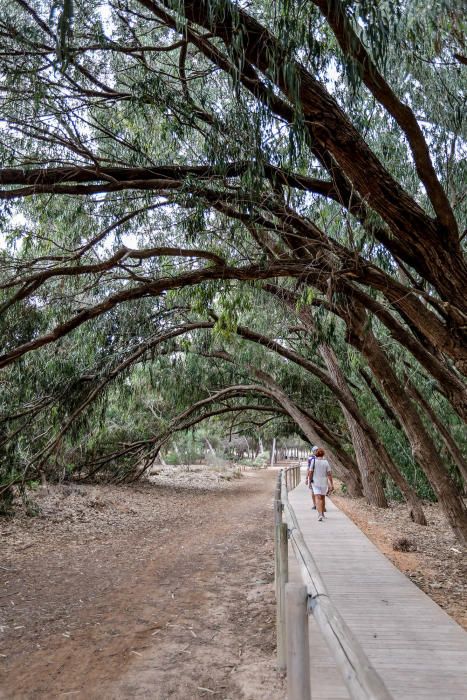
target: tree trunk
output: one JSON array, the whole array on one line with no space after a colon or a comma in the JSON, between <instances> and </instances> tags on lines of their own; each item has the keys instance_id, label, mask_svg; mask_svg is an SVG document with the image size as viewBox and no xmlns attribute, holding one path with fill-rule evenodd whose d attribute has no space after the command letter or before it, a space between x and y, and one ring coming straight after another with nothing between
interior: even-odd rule
<instances>
[{"instance_id":1,"label":"tree trunk","mask_svg":"<svg viewBox=\"0 0 467 700\"><path fill-rule=\"evenodd\" d=\"M271 449L271 451L270 466L273 467L276 461L276 439L274 436Z\"/></svg>"},{"instance_id":2,"label":"tree trunk","mask_svg":"<svg viewBox=\"0 0 467 700\"><path fill-rule=\"evenodd\" d=\"M308 433L300 426L305 438L312 443L322 446L332 455L330 459L331 463L337 465L335 471L337 476L346 484L349 494L353 497L359 497L363 496L363 491L359 471L355 461L343 448L340 443L324 425L320 422L308 411L301 407L297 407L307 422L308 420ZM347 477L342 470L343 466L346 469ZM297 421L294 416L295 423Z\"/></svg>"},{"instance_id":3,"label":"tree trunk","mask_svg":"<svg viewBox=\"0 0 467 700\"><path fill-rule=\"evenodd\" d=\"M366 498L370 504L382 508L389 507L385 495L380 473L376 465L378 460L372 444L365 433L346 408L340 402L340 406L346 420L349 429L362 482L363 490ZM334 352L328 344L320 344L319 351L325 362L329 373L339 388L346 393L349 400L354 400L344 375L340 367Z\"/></svg>"},{"instance_id":4,"label":"tree trunk","mask_svg":"<svg viewBox=\"0 0 467 700\"><path fill-rule=\"evenodd\" d=\"M446 447L458 469L466 487L467 487L467 463L452 436L428 401L418 390L406 376L406 385L410 394L416 403L420 404L427 414L439 433Z\"/></svg>"},{"instance_id":5,"label":"tree trunk","mask_svg":"<svg viewBox=\"0 0 467 700\"><path fill-rule=\"evenodd\" d=\"M264 448L262 440L260 436L259 436L258 440L259 450L259 454L260 456L264 454Z\"/></svg>"},{"instance_id":6,"label":"tree trunk","mask_svg":"<svg viewBox=\"0 0 467 700\"><path fill-rule=\"evenodd\" d=\"M372 332L368 330L366 313L361 307L354 308L349 318L349 341L361 351L367 360L372 372L384 391L398 417L411 446L413 456L421 467L434 489L440 504L456 536L463 545L467 545L467 510L455 484L447 471L439 462L436 448L417 411L407 394Z\"/></svg>"},{"instance_id":7,"label":"tree trunk","mask_svg":"<svg viewBox=\"0 0 467 700\"><path fill-rule=\"evenodd\" d=\"M387 418L400 430L402 430L402 427L396 415L388 403L383 395L375 384L371 375L362 368L359 372L365 381L369 389L376 400L383 410Z\"/></svg>"},{"instance_id":8,"label":"tree trunk","mask_svg":"<svg viewBox=\"0 0 467 700\"><path fill-rule=\"evenodd\" d=\"M250 445L246 436L243 436L243 438L245 441L247 448L247 459L250 459Z\"/></svg>"},{"instance_id":9,"label":"tree trunk","mask_svg":"<svg viewBox=\"0 0 467 700\"><path fill-rule=\"evenodd\" d=\"M216 453L210 442L206 436L205 441L207 446L211 454L215 457L216 457Z\"/></svg>"},{"instance_id":10,"label":"tree trunk","mask_svg":"<svg viewBox=\"0 0 467 700\"><path fill-rule=\"evenodd\" d=\"M319 378L334 394L339 402L346 406L348 411L372 443L373 447L379 458L382 466L398 487L410 506L410 516L417 524L427 525L421 501L407 480L394 463L377 433L368 423L360 411L354 399L349 401L348 397L327 374L320 370L317 366L298 355L282 348L272 340L268 339L265 345L273 349L280 354L297 363ZM274 295L279 296L292 312L296 312L296 298L288 292L283 295L283 288L278 295L279 288L269 285L267 290ZM308 308L302 308L298 314L305 327L313 334L315 330L313 317ZM386 402L384 403L393 416L392 411ZM385 401L384 397L378 392L381 399ZM350 322L345 317L346 323ZM241 329L243 334L246 329ZM258 340L258 334L254 340Z\"/></svg>"},{"instance_id":11,"label":"tree trunk","mask_svg":"<svg viewBox=\"0 0 467 700\"><path fill-rule=\"evenodd\" d=\"M346 485L350 495L357 497L362 495L362 487L358 467L350 457L334 440L331 444L328 434L326 436L310 415L305 414L285 393L270 376L263 371L251 368L254 374L264 383L275 398L297 424L312 444L321 444L330 454L330 460L336 474Z\"/></svg>"},{"instance_id":12,"label":"tree trunk","mask_svg":"<svg viewBox=\"0 0 467 700\"><path fill-rule=\"evenodd\" d=\"M399 470L374 431L365 429L366 420L362 417L358 423L345 407L340 404L348 423L362 478L363 488L368 501L374 505L381 507L387 507L387 502L379 474L374 465L379 462L381 466L392 479L403 495L410 507L410 518L418 524L426 526L427 522L423 510L421 501L404 476ZM331 348L324 344L320 346L320 352L328 367L329 372L338 386L348 395L348 399L353 402L355 410L359 410L354 398L348 386L344 375ZM385 499L378 502L378 496L382 492Z\"/></svg>"}]
</instances>

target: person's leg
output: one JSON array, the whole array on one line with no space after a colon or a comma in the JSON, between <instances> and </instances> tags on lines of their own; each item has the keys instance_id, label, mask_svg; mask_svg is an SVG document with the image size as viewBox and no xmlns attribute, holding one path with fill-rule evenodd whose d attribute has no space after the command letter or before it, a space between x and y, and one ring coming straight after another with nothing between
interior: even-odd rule
<instances>
[{"instance_id":1,"label":"person's leg","mask_svg":"<svg viewBox=\"0 0 467 700\"><path fill-rule=\"evenodd\" d=\"M316 505L318 513L318 517L322 519L323 513L323 496L316 494Z\"/></svg>"},{"instance_id":2,"label":"person's leg","mask_svg":"<svg viewBox=\"0 0 467 700\"><path fill-rule=\"evenodd\" d=\"M323 495L322 498L322 511L323 517L325 517L324 514L326 512L325 495Z\"/></svg>"},{"instance_id":3,"label":"person's leg","mask_svg":"<svg viewBox=\"0 0 467 700\"><path fill-rule=\"evenodd\" d=\"M311 488L311 493L313 505L312 509L315 509L316 511L316 497L312 489Z\"/></svg>"}]
</instances>

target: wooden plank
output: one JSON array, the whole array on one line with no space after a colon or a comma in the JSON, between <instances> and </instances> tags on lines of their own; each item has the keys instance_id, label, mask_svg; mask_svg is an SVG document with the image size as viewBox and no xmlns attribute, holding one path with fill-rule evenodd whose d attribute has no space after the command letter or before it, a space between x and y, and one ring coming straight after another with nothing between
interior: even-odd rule
<instances>
[{"instance_id":1,"label":"wooden plank","mask_svg":"<svg viewBox=\"0 0 467 700\"><path fill-rule=\"evenodd\" d=\"M357 640L353 636L350 629L329 597L328 592L314 560L307 547L294 512L290 507L286 487L286 482L283 478L282 491L282 496L284 512L290 532L290 538L299 566L303 581L307 587L310 596L309 603L315 619L341 672L344 681L353 700L390 700L390 696L382 680L375 671Z\"/></svg>"},{"instance_id":2,"label":"wooden plank","mask_svg":"<svg viewBox=\"0 0 467 700\"><path fill-rule=\"evenodd\" d=\"M313 700L350 700L350 696L340 674L335 661L330 654L326 643L316 623L310 614L308 621L310 658L310 682ZM294 554L292 547L289 542L289 581L301 582L300 572Z\"/></svg>"},{"instance_id":3,"label":"wooden plank","mask_svg":"<svg viewBox=\"0 0 467 700\"><path fill-rule=\"evenodd\" d=\"M276 636L277 658L277 669L282 672L286 670L287 658L286 633L286 608L285 595L286 585L288 581L288 550L287 527L286 523L281 523L278 527L278 555L277 559L278 565L277 588L276 599Z\"/></svg>"},{"instance_id":4,"label":"wooden plank","mask_svg":"<svg viewBox=\"0 0 467 700\"><path fill-rule=\"evenodd\" d=\"M394 697L409 700L458 700L467 698L467 635L461 627L387 560L384 556L349 519L330 502L326 520L320 524L312 509L308 490L302 482L288 494L306 543L312 553L326 588L346 623ZM313 666L313 644L322 645L322 639L314 643L312 633L310 639L313 698L344 698L342 687L335 689L333 676L327 672L329 667L325 653L317 656ZM324 672L319 674L320 666Z\"/></svg>"},{"instance_id":5,"label":"wooden plank","mask_svg":"<svg viewBox=\"0 0 467 700\"><path fill-rule=\"evenodd\" d=\"M307 606L308 596L306 587L302 584L288 583L285 590L286 610L287 645L287 692L289 700L311 700L309 662L310 664Z\"/></svg>"}]
</instances>

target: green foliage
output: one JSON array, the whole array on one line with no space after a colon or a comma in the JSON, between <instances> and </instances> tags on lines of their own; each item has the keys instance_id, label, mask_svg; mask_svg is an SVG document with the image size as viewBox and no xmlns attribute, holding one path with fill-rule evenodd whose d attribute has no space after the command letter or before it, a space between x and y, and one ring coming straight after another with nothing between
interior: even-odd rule
<instances>
[{"instance_id":1,"label":"green foliage","mask_svg":"<svg viewBox=\"0 0 467 700\"><path fill-rule=\"evenodd\" d=\"M19 3L7 3L0 21L4 44L0 64L2 90L0 154L4 168L83 168L99 174L106 168L144 168L158 181L162 165L176 168L164 187L151 189L145 181L120 190L111 176L101 179L110 187L76 191L47 193L1 203L0 328L3 354L55 332L58 339L25 355L2 371L0 387L1 418L0 508L10 509L15 489L35 480L42 469L52 478L84 477L121 479L163 447L168 464L202 458L207 437L223 456L232 456L246 439L252 454L274 437L289 437L297 428L266 395L232 395L189 415L200 420L209 409L241 409L211 417L181 431L175 417L226 387L259 384L255 368L269 373L291 398L330 429L349 453L354 452L344 417L332 393L309 372L265 347L240 338L236 331L244 325L319 365L319 345L330 343L364 414L420 496L433 499L432 489L414 460L406 437L385 415L360 377L364 357L348 344L348 328L332 310L349 302L336 280L348 282L396 317L382 289L365 282L364 270L377 268L399 283L400 263L373 235L386 224L370 207L354 216L340 202L287 184L274 168L328 183L330 176L314 149L303 112L297 61L325 86L384 167L421 209L432 210L400 128L363 85L360 66L342 51L330 27L314 4L288 0L248 3L248 12L281 40L280 51L270 50L267 70L253 74L269 99L262 102L240 82L241 71L248 69L237 7L220 0L209 2L210 19L223 21L230 9L235 30L230 44L205 37L232 67L221 72L190 43L183 42L187 25L181 3L173 3L175 30L142 15L140 4L37 0L32 4L40 22ZM351 26L398 97L413 109L426 136L436 173L451 201L461 230L466 226L465 169L465 73L454 56L465 53L461 8L454 2L344 0L341 4ZM376 315L368 314L365 331L372 331L403 381L405 371L443 419L460 448L465 449L465 433L452 407L407 349L396 341ZM213 278L154 291L151 284L219 266L241 269L293 263L307 256L307 268L300 277L270 279L297 297L294 311L264 291L264 280ZM61 324L102 305L106 311L60 335ZM176 167L210 166L213 176L189 175L178 188ZM154 337L199 321L212 324L151 345ZM276 97L294 108L290 123L269 108ZM130 251L163 247L173 252L132 258ZM412 270L414 293L436 294ZM98 268L125 247L128 254L106 269ZM439 455L456 479L458 475L443 446ZM352 278L352 261L359 259L360 279ZM396 315L402 327L413 333L403 313ZM144 295L131 297L140 284L148 286ZM62 269L36 286L37 277ZM424 416L428 435L440 439ZM396 498L398 490L388 481L387 492ZM314 328L301 326L304 311ZM292 227L292 215L300 219L302 229ZM235 176L228 170L232 162L240 165ZM129 358L147 343L133 363ZM69 172L58 185L72 181Z\"/></svg>"}]
</instances>

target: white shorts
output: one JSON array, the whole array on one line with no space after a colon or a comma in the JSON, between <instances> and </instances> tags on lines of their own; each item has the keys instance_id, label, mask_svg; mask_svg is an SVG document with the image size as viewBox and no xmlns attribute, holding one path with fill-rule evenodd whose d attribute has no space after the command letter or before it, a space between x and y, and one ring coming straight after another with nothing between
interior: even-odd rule
<instances>
[{"instance_id":1,"label":"white shorts","mask_svg":"<svg viewBox=\"0 0 467 700\"><path fill-rule=\"evenodd\" d=\"M312 488L314 496L315 495L321 495L325 496L327 493L328 489L327 485L326 487L317 486L314 484L312 484Z\"/></svg>"}]
</instances>

